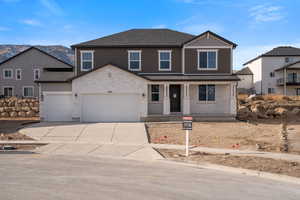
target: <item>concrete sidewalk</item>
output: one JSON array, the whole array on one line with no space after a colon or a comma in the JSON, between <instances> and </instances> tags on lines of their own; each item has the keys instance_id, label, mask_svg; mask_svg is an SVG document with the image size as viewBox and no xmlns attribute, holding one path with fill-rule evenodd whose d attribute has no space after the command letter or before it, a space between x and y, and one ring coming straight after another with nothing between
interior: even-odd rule
<instances>
[{"instance_id":1,"label":"concrete sidewalk","mask_svg":"<svg viewBox=\"0 0 300 200\"><path fill-rule=\"evenodd\" d=\"M149 161L163 159L163 157L150 146L146 146L142 145L141 146L133 145L123 145L101 144L97 144L75 143L70 143L66 144L62 143L53 143L40 147L33 152L44 154L53 155L68 155L77 156L79 155L101 157L108 157L121 158L138 160Z\"/></svg>"},{"instance_id":2,"label":"concrete sidewalk","mask_svg":"<svg viewBox=\"0 0 300 200\"><path fill-rule=\"evenodd\" d=\"M293 161L300 162L300 155L284 153L263 152L259 151L251 151L241 150L221 149L217 148L199 147L190 147L190 150L198 152L203 152L215 154L225 154L227 153L232 155L241 156L251 156L268 158L285 160L288 161ZM184 150L186 146L182 145L162 144L150 144L153 148L162 149L169 149Z\"/></svg>"}]
</instances>

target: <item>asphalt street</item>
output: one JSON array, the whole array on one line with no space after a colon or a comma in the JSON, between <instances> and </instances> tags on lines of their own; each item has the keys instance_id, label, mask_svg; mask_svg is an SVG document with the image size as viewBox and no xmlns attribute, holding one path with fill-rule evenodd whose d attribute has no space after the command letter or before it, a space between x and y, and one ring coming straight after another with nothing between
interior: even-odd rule
<instances>
[{"instance_id":1,"label":"asphalt street","mask_svg":"<svg viewBox=\"0 0 300 200\"><path fill-rule=\"evenodd\" d=\"M88 200L101 199L106 200L115 199L134 200L149 199L154 200L165 199L176 199L180 200L191 199L204 200L209 199L236 200L270 200L268 199L277 200L300 200L300 186L256 177L227 173L211 170L163 163L138 161L121 159L114 159L94 157L78 156L48 155L42 154L0 154L0 200L60 200L72 200L81 199Z\"/></svg>"}]
</instances>

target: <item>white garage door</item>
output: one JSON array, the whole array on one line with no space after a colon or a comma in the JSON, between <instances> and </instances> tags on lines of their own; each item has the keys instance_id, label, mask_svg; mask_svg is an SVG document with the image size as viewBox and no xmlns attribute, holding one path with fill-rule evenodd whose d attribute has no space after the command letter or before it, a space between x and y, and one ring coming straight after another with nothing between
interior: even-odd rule
<instances>
[{"instance_id":1,"label":"white garage door","mask_svg":"<svg viewBox=\"0 0 300 200\"><path fill-rule=\"evenodd\" d=\"M44 97L44 104L46 108L45 112L46 117L46 121L72 121L72 94L70 93L66 94L45 94Z\"/></svg>"},{"instance_id":2,"label":"white garage door","mask_svg":"<svg viewBox=\"0 0 300 200\"><path fill-rule=\"evenodd\" d=\"M114 122L118 121L122 122L135 121L139 121L139 94L97 94L93 95L82 95L82 121L87 122Z\"/></svg>"}]
</instances>

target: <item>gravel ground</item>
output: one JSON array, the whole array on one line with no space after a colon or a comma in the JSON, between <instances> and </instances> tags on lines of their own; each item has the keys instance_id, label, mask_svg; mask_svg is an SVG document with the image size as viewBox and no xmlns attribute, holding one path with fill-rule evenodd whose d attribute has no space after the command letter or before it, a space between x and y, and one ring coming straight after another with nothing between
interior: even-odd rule
<instances>
[{"instance_id":1,"label":"gravel ground","mask_svg":"<svg viewBox=\"0 0 300 200\"><path fill-rule=\"evenodd\" d=\"M162 155L168 159L184 162L190 162L199 164L202 163L209 163L228 166L230 167L243 168L247 169L267 172L285 175L297 177L300 177L300 163L296 162L292 162L267 158L256 157L248 156L236 156L216 154L212 154L197 152L191 152L191 154L188 158L184 156L184 151L180 150L157 149Z\"/></svg>"},{"instance_id":2,"label":"gravel ground","mask_svg":"<svg viewBox=\"0 0 300 200\"><path fill-rule=\"evenodd\" d=\"M263 151L280 152L280 135L281 127L280 123L266 123L252 124L244 122L193 122L193 129L190 135L190 145L217 148L225 148L245 150L256 150L256 144L260 144L264 148ZM151 143L172 144L176 144L185 145L185 131L182 130L182 123L147 123L146 125L149 135ZM300 125L288 125L288 129L292 127L300 130ZM300 153L300 148L298 149L291 149L291 153ZM300 136L300 131L293 131Z\"/></svg>"}]
</instances>

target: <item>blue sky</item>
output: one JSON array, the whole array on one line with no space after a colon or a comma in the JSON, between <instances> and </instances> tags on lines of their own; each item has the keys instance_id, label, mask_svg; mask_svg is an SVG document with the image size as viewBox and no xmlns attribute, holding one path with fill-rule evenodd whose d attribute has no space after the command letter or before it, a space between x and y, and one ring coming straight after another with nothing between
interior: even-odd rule
<instances>
[{"instance_id":1,"label":"blue sky","mask_svg":"<svg viewBox=\"0 0 300 200\"><path fill-rule=\"evenodd\" d=\"M294 0L0 0L0 44L29 44L54 45L59 44L67 46L77 43L133 28L169 28L198 35L206 30L210 30L240 45L234 52L234 68L239 69L244 62L276 46L283 45L292 45L300 48L300 25L299 16L300 0Z\"/></svg>"}]
</instances>

